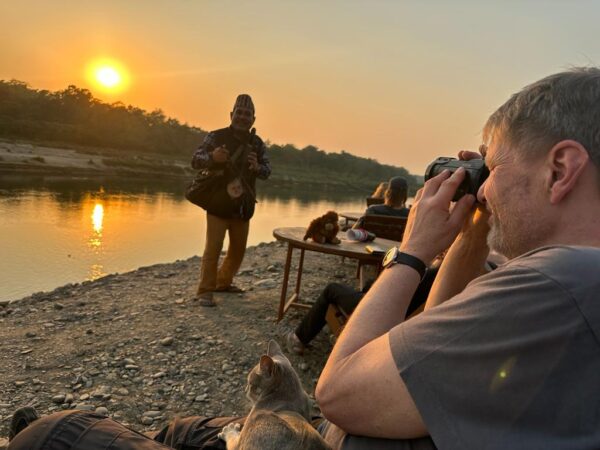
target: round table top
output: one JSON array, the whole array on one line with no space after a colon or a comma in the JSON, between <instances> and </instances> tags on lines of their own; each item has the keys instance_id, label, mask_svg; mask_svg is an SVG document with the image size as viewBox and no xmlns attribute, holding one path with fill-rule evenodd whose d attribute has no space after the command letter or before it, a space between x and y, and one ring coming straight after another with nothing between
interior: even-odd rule
<instances>
[{"instance_id":1,"label":"round table top","mask_svg":"<svg viewBox=\"0 0 600 450\"><path fill-rule=\"evenodd\" d=\"M366 261L379 262L384 255L380 253L371 253L366 250L367 245L379 247L384 252L390 248L398 245L399 242L387 239L377 238L373 241L369 242L360 242L348 240L345 232L339 232L337 236L342 242L339 244L321 244L314 242L310 239L304 241L303 238L306 231L306 227L285 227L273 229L273 236L278 240L290 243L295 247L324 253L333 254Z\"/></svg>"},{"instance_id":2,"label":"round table top","mask_svg":"<svg viewBox=\"0 0 600 450\"><path fill-rule=\"evenodd\" d=\"M341 217L350 220L357 220L364 215L364 212L342 212L338 214Z\"/></svg>"}]
</instances>

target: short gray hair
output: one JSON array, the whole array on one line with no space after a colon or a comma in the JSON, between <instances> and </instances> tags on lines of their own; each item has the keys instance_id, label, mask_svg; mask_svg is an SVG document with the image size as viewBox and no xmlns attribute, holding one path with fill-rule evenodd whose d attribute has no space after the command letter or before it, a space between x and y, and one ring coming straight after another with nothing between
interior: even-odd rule
<instances>
[{"instance_id":1,"label":"short gray hair","mask_svg":"<svg viewBox=\"0 0 600 450\"><path fill-rule=\"evenodd\" d=\"M522 156L527 157L539 154L562 140L571 139L577 141L586 148L592 161L600 168L600 69L593 67L578 67L567 71L548 76L524 88L513 96L490 116L483 130L483 139L486 144L498 139L518 148Z\"/></svg>"}]
</instances>

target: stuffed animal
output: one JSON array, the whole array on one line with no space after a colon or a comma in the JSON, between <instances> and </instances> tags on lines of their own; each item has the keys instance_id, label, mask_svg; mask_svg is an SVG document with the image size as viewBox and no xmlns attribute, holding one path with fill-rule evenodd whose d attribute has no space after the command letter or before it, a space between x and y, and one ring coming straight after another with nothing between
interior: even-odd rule
<instances>
[{"instance_id":1,"label":"stuffed animal","mask_svg":"<svg viewBox=\"0 0 600 450\"><path fill-rule=\"evenodd\" d=\"M310 238L315 242L322 244L326 243L337 244L341 242L337 237L337 233L339 232L338 215L335 211L330 211L322 216L311 221L303 240Z\"/></svg>"}]
</instances>

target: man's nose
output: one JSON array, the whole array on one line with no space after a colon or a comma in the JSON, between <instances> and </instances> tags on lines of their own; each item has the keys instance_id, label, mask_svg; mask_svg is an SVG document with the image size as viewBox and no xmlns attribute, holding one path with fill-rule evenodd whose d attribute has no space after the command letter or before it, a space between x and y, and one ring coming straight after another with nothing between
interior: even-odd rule
<instances>
[{"instance_id":1,"label":"man's nose","mask_svg":"<svg viewBox=\"0 0 600 450\"><path fill-rule=\"evenodd\" d=\"M478 190L477 195L477 199L479 203L484 204L486 203L485 192L485 187L487 183L487 181L488 180L484 181Z\"/></svg>"}]
</instances>

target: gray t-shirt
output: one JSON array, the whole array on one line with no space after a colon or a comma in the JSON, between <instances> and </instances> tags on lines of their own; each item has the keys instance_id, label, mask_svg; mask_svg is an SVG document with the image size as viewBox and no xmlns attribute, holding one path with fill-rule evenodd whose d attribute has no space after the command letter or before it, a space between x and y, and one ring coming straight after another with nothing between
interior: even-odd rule
<instances>
[{"instance_id":1,"label":"gray t-shirt","mask_svg":"<svg viewBox=\"0 0 600 450\"><path fill-rule=\"evenodd\" d=\"M427 311L392 329L389 335L390 345L400 374L413 398L435 444L443 449L587 449L600 447L600 249L585 247L545 247L528 253L475 280L460 294L440 306Z\"/></svg>"},{"instance_id":2,"label":"gray t-shirt","mask_svg":"<svg viewBox=\"0 0 600 450\"><path fill-rule=\"evenodd\" d=\"M400 374L417 406L432 439L404 440L371 439L346 435L334 426L323 427L324 434L335 447L350 450L426 449L430 448L453 449L600 449L600 249L585 247L547 247L538 249L513 260L469 284L463 292L442 305L427 311L395 327L389 334L390 346Z\"/></svg>"}]
</instances>

